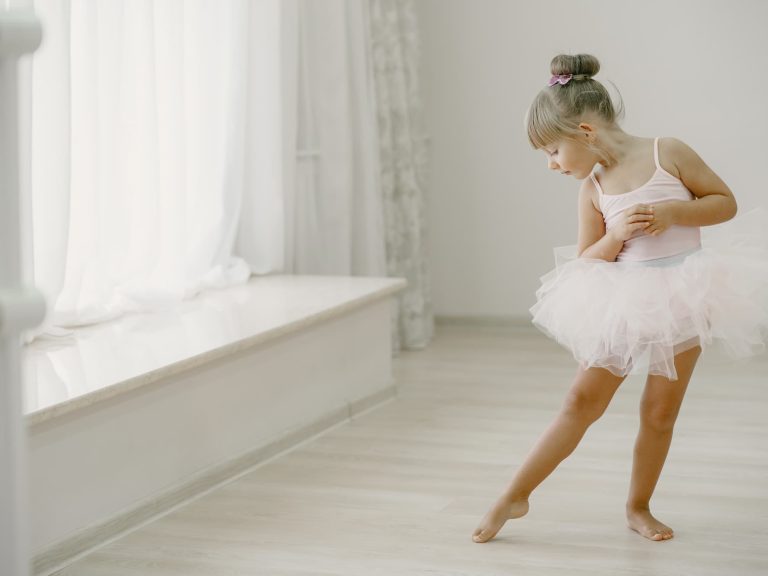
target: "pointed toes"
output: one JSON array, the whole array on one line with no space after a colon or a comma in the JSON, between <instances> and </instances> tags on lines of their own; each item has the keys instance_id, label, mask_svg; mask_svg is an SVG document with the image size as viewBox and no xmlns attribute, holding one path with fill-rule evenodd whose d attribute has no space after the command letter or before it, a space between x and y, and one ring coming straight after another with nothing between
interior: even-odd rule
<instances>
[{"instance_id":1,"label":"pointed toes","mask_svg":"<svg viewBox=\"0 0 768 576\"><path fill-rule=\"evenodd\" d=\"M486 529L478 528L474 533L472 538L474 542L478 543L482 543L486 542L491 539L493 535L490 531Z\"/></svg>"}]
</instances>

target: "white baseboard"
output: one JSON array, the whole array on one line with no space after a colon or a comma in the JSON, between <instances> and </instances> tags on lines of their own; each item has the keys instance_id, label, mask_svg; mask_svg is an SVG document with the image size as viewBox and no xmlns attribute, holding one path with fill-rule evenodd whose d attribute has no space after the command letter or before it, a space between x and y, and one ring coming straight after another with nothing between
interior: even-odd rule
<instances>
[{"instance_id":1,"label":"white baseboard","mask_svg":"<svg viewBox=\"0 0 768 576\"><path fill-rule=\"evenodd\" d=\"M437 325L449 326L453 325L460 326L487 326L510 327L532 327L530 316L519 315L501 316L491 316L473 315L461 316L442 315L434 317Z\"/></svg>"}]
</instances>

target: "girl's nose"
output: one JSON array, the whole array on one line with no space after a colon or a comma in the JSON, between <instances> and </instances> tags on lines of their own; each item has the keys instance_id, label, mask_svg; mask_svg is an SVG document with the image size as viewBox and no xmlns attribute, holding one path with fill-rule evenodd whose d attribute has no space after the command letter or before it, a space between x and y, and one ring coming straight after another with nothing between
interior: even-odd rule
<instances>
[{"instance_id":1,"label":"girl's nose","mask_svg":"<svg viewBox=\"0 0 768 576\"><path fill-rule=\"evenodd\" d=\"M548 168L553 170L559 168L558 164L553 159L549 158L548 161Z\"/></svg>"}]
</instances>

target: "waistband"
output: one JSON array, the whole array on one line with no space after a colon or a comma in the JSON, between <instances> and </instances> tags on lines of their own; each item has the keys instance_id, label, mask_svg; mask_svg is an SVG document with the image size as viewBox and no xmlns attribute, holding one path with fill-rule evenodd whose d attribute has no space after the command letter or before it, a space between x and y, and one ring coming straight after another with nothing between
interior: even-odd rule
<instances>
[{"instance_id":1,"label":"waistband","mask_svg":"<svg viewBox=\"0 0 768 576\"><path fill-rule=\"evenodd\" d=\"M689 256L701 250L701 246L699 246L681 253L666 257L655 259L640 261L635 261L630 263L645 266L660 267L673 266L682 262Z\"/></svg>"}]
</instances>

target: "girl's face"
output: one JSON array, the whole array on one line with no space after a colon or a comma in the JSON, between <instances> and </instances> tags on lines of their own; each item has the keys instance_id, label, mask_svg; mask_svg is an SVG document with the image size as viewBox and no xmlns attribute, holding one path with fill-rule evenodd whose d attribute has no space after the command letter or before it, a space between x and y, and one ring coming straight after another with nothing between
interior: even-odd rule
<instances>
[{"instance_id":1,"label":"girl's face","mask_svg":"<svg viewBox=\"0 0 768 576\"><path fill-rule=\"evenodd\" d=\"M548 168L581 180L588 176L599 159L596 154L580 143L570 139L563 139L552 143L542 148L548 159Z\"/></svg>"}]
</instances>

